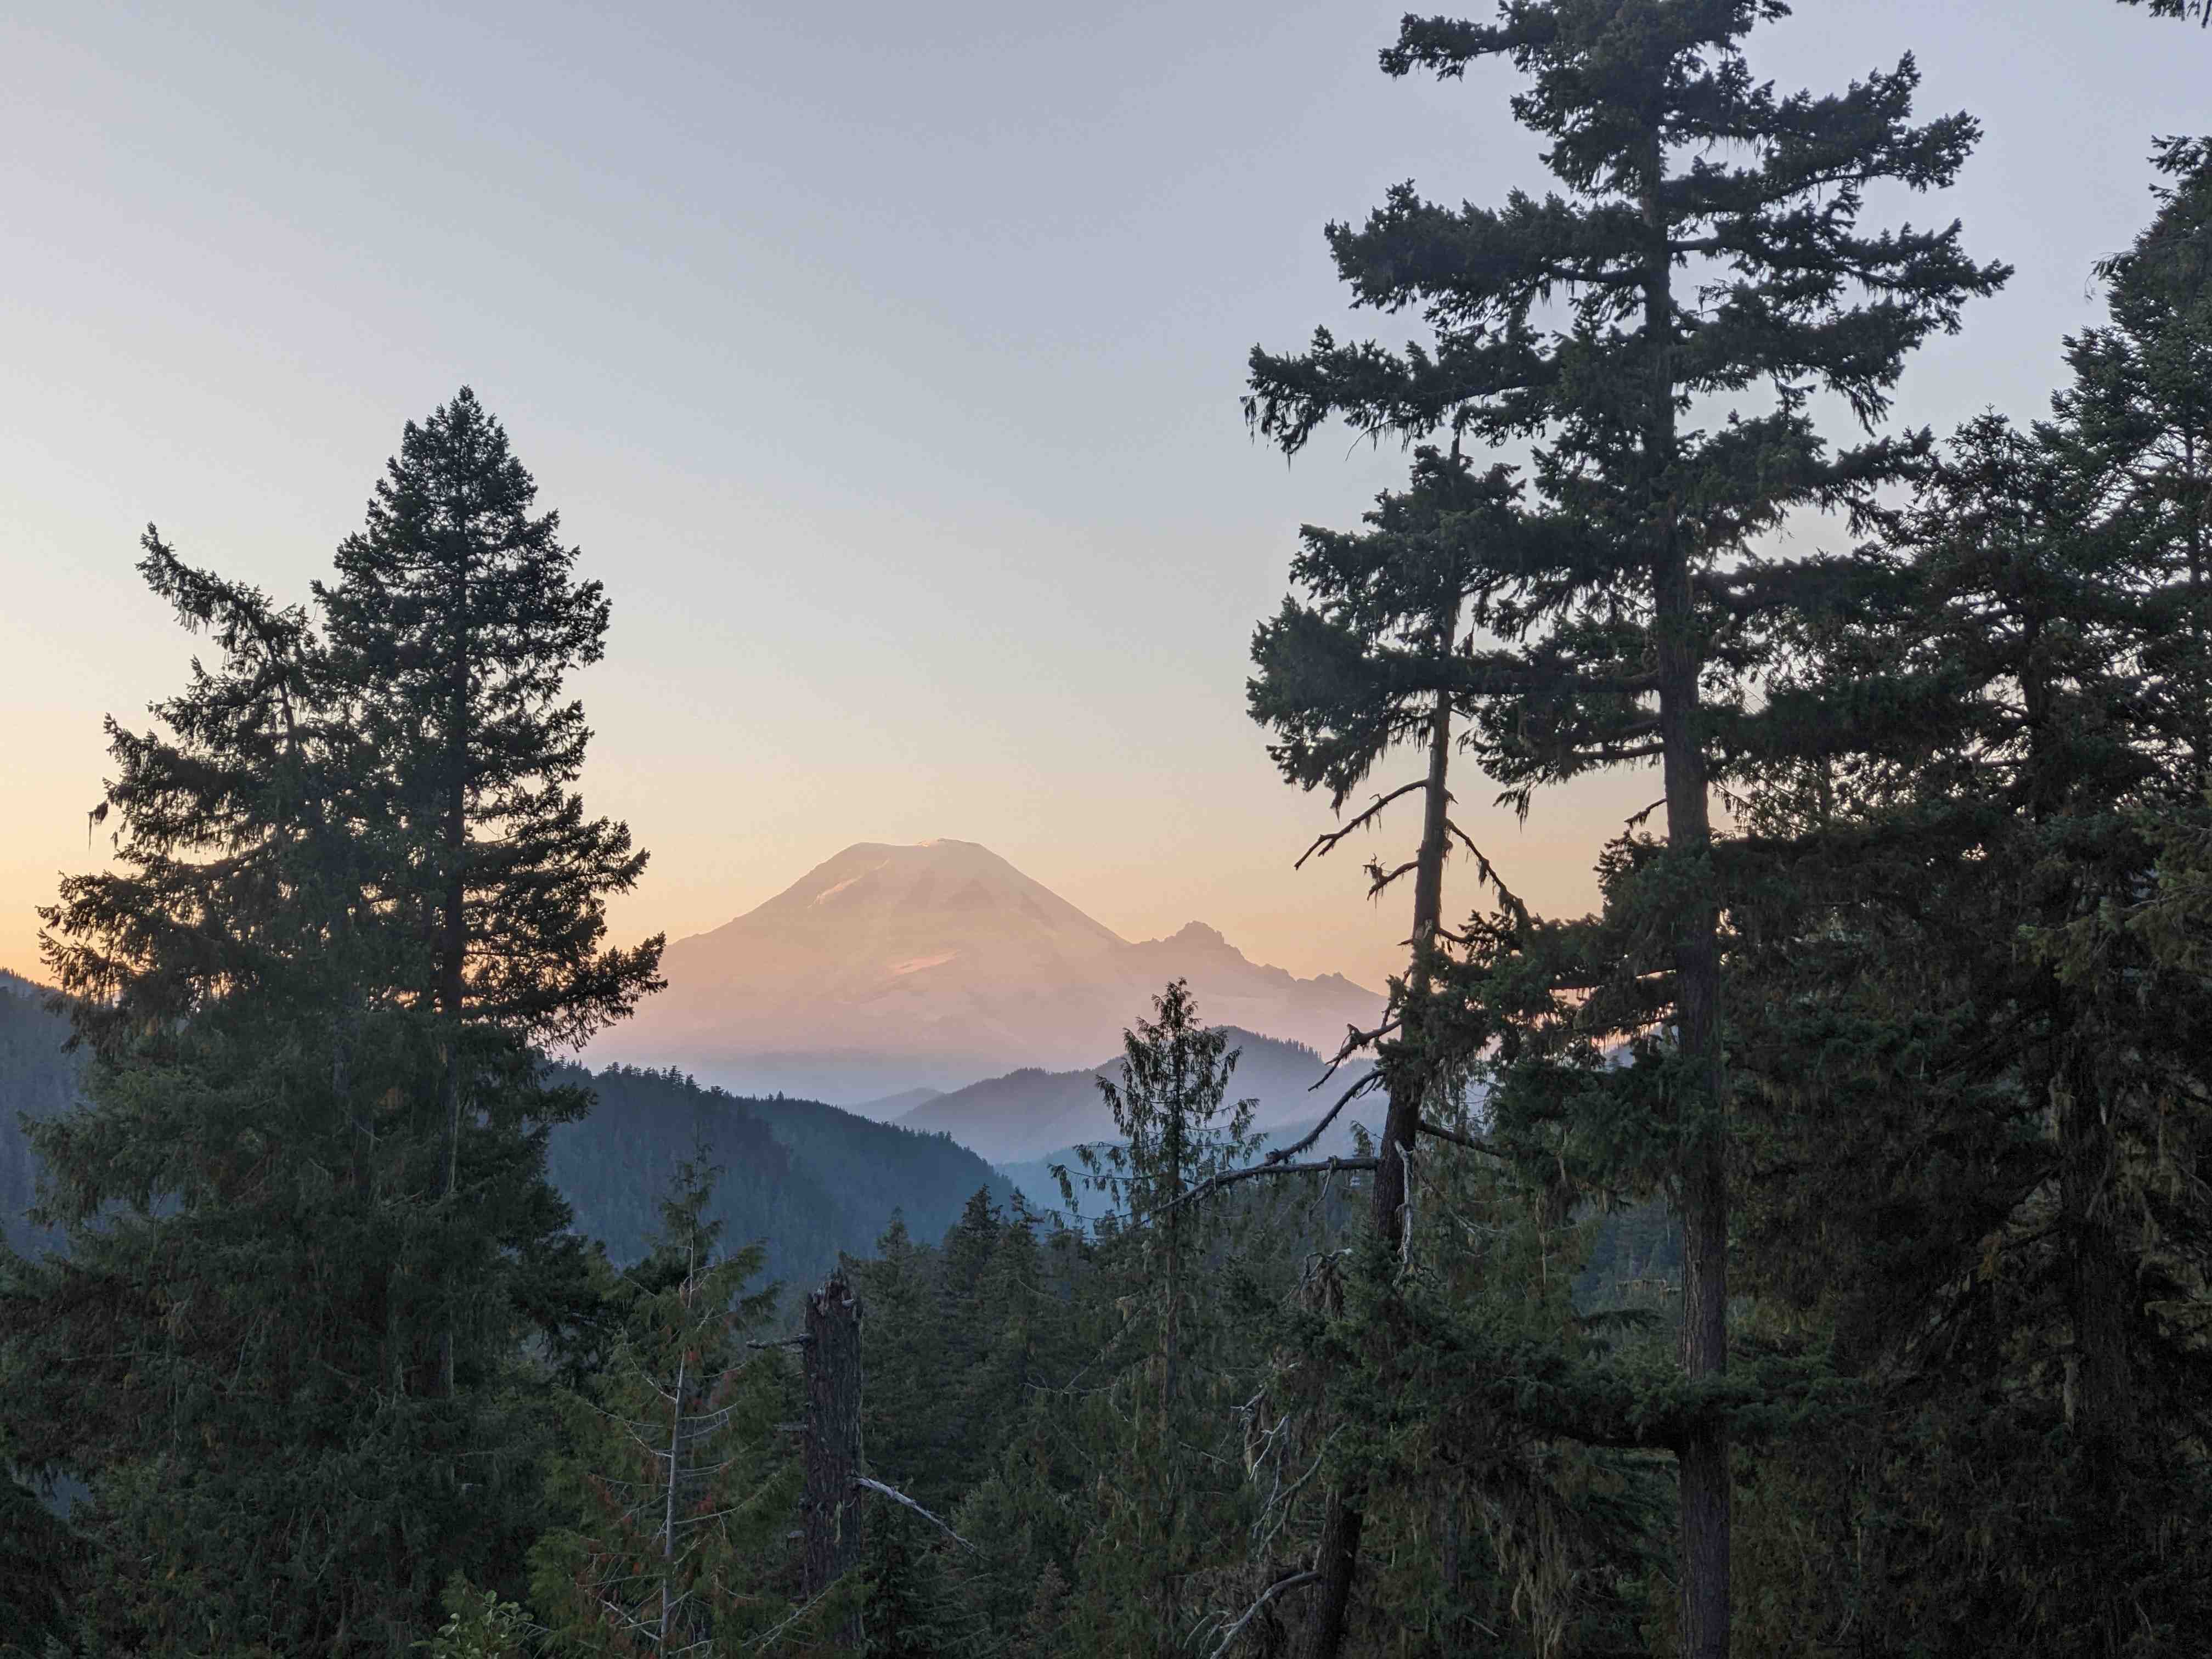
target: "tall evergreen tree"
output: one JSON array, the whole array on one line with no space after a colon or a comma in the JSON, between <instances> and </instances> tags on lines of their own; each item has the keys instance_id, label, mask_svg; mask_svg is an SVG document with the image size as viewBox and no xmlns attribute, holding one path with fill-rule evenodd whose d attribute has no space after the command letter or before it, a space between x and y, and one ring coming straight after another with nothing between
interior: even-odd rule
<instances>
[{"instance_id":1,"label":"tall evergreen tree","mask_svg":"<svg viewBox=\"0 0 2212 1659\"><path fill-rule=\"evenodd\" d=\"M2032 434L1990 416L1968 425L1869 557L1894 578L1866 605L1805 635L1802 683L1775 689L1826 713L1828 753L1763 780L1747 799L1755 831L1792 850L1798 879L1738 909L1747 987L1738 1047L1755 1136L1752 1261L1771 1308L1826 1326L1840 1362L1879 1385L1892 1431L1839 1459L1807 1447L1784 1501L1815 1514L1859 1516L1863 1569L1796 1598L1826 1613L1801 1623L2019 1653L2180 1651L2205 1617L2201 1576L2178 1567L2205 1529L2203 1389L2209 1240L2200 1178L2208 1129L2203 979L2141 926L2205 819L2197 783L2207 693L2196 654L2205 625L2185 383L2152 397L2143 364L2190 360L2189 295L2175 287L2154 307L2125 305L2124 278L2115 283L2115 325L2073 342L2076 381ZM1999 1571L1952 1518L1966 1510L2008 1514L2014 1547Z\"/></svg>"},{"instance_id":2,"label":"tall evergreen tree","mask_svg":"<svg viewBox=\"0 0 2212 1659\"><path fill-rule=\"evenodd\" d=\"M2067 339L2072 383L2057 395L2045 440L2062 447L2068 468L2096 482L2101 527L2154 613L2145 617L2143 670L2156 708L2161 749L2173 758L2169 785L2185 804L2194 805L2212 781L2212 705L2201 693L2212 677L2206 593L2212 584L2212 138L2170 138L2156 144L2153 164L2165 181L2154 191L2160 210L2128 252L2109 263L2109 323Z\"/></svg>"},{"instance_id":3,"label":"tall evergreen tree","mask_svg":"<svg viewBox=\"0 0 2212 1659\"><path fill-rule=\"evenodd\" d=\"M1291 574L1310 597L1287 597L1279 614L1255 630L1248 700L1252 715L1279 734L1269 752L1286 779L1307 789L1327 787L1336 811L1396 746L1419 746L1425 775L1385 793L1308 850L1324 854L1377 821L1397 798L1419 793L1423 804L1422 831L1413 859L1386 867L1378 859L1369 865L1370 897L1410 873L1414 884L1408 972L1392 982L1389 1016L1375 1033L1351 1033L1350 1042L1382 1042L1382 1063L1340 1097L1309 1142L1366 1086L1384 1085L1389 1102L1369 1202L1376 1236L1397 1244L1404 1237L1410 1164L1426 1109L1446 1116L1447 1074L1464 1072L1445 1062L1433 993L1441 966L1444 869L1456 834L1505 903L1516 902L1449 811L1455 719L1469 708L1462 678L1482 665L1468 619L1495 579L1486 561L1537 532L1512 507L1516 489L1504 467L1478 476L1453 447L1449 455L1419 447L1408 489L1381 496L1364 532L1347 534L1306 526ZM1324 1601L1340 1623L1359 1549L1364 1508L1354 1474L1332 1492L1316 1554ZM1296 1145L1270 1158L1280 1164L1304 1148Z\"/></svg>"},{"instance_id":4,"label":"tall evergreen tree","mask_svg":"<svg viewBox=\"0 0 2212 1659\"><path fill-rule=\"evenodd\" d=\"M459 1030L438 997L440 912L420 877L450 860L449 824L427 817L395 724L415 656L376 651L363 608L320 630L310 612L185 566L149 530L142 571L188 628L209 631L222 653L138 733L109 722L119 871L70 878L45 916L46 956L92 1054L85 1107L37 1128L45 1218L68 1230L68 1257L8 1264L1 1294L23 1460L88 1478L103 1613L115 1638L150 1653L265 1646L276 1651L398 1652L427 1626L441 1583L456 1569L486 1585L510 1581L536 1517L535 1460L544 1442L523 1338L562 1326L584 1265L563 1205L544 1181L544 1121L582 1103L542 1087L537 1041L580 1039L649 984L658 942L626 953L596 949L604 894L635 877L636 860L572 856L574 836L493 836L468 938L477 1001ZM461 740L498 750L605 618L596 596L565 623L532 611L565 604L564 574L532 576L518 552L498 617L479 617L517 691ZM471 1124L457 1139L447 1100L464 1041ZM581 820L540 788L514 811ZM520 761L468 765L477 781L526 779ZM555 770L580 757L581 724L571 720Z\"/></svg>"},{"instance_id":5,"label":"tall evergreen tree","mask_svg":"<svg viewBox=\"0 0 2212 1659\"><path fill-rule=\"evenodd\" d=\"M1657 952L1610 975L1660 976L1667 992L1612 1093L1639 1127L1641 1178L1675 1195L1686 1228L1683 1368L1694 1381L1727 1370L1728 1086L1722 1060L1719 916L1710 793L1752 738L1740 640L1826 579L1822 561L1769 565L1749 559L1747 541L1796 509L1850 503L1907 468L1917 445L1881 439L1832 450L1814 421L1813 398L1825 393L1869 425L1881 417L1907 352L2007 274L1965 258L1957 229L1862 231L1865 190L1880 180L1924 190L1949 183L1977 135L1966 116L1911 123L1917 71L1910 58L1835 96L1782 95L1752 77L1741 42L1755 23L1787 14L1775 0L1510 0L1495 25L1409 17L1382 59L1386 72L1456 77L1490 58L1505 58L1528 77L1514 113L1552 143L1545 161L1566 191L1540 201L1516 191L1502 210L1436 206L1404 185L1363 226L1332 225L1330 246L1359 303L1392 310L1419 305L1437 336L1434 346L1339 345L1325 329L1298 355L1253 352L1249 410L1256 428L1293 452L1332 416L1372 432L1531 441L1543 515L1559 534L1547 553L1508 555L1504 586L1483 621L1522 661L1479 677L1490 704L1478 738L1486 768L1520 792L1601 766L1651 759L1663 772L1665 840L1615 893L1643 911L1622 934L1662 940ZM1687 1427L1680 1446L1682 1648L1695 1659L1718 1659L1729 1644L1729 1464L1724 1421L1711 1414ZM1316 1659L1337 1650L1348 1575L1334 1571L1309 1630ZM1731 407L1755 386L1771 392L1768 408ZM1622 697L1647 711L1622 723Z\"/></svg>"},{"instance_id":6,"label":"tall evergreen tree","mask_svg":"<svg viewBox=\"0 0 2212 1659\"><path fill-rule=\"evenodd\" d=\"M423 423L410 422L368 507L366 526L337 549L337 582L314 587L325 624L327 683L343 698L344 717L374 759L380 898L410 933L400 991L411 1008L437 1014L445 1053L439 1103L447 1125L446 1197L461 1201L464 1137L514 1043L579 1043L658 988L659 936L628 951L605 945L606 897L631 889L646 863L622 823L586 817L574 790L590 734L580 702L562 698L567 675L600 659L610 609L601 584L574 582L574 550L560 544L557 514L533 514L536 483L511 452L504 430L465 387ZM443 1386L453 1386L451 1328L442 1347ZM558 1112L551 1095L536 1103L542 1116Z\"/></svg>"}]
</instances>

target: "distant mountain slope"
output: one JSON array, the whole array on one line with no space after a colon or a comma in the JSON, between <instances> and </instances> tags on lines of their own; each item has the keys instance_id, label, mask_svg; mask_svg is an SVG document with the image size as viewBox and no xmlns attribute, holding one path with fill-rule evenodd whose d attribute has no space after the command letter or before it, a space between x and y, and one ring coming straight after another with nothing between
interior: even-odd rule
<instances>
[{"instance_id":1,"label":"distant mountain slope","mask_svg":"<svg viewBox=\"0 0 2212 1659\"><path fill-rule=\"evenodd\" d=\"M1114 1124L1097 1084L1101 1077L1118 1080L1121 1061L1118 1056L1086 1070L1062 1072L1024 1068L939 1096L898 1120L907 1128L944 1133L998 1163L1032 1160L1053 1150L1113 1136ZM1230 1027L1230 1045L1239 1055L1228 1099L1257 1099L1255 1124L1264 1128L1312 1121L1370 1068L1367 1060L1348 1062L1324 1091L1313 1087L1326 1069L1322 1055L1308 1047ZM1201 1002L1202 1016L1212 1012Z\"/></svg>"},{"instance_id":2,"label":"distant mountain slope","mask_svg":"<svg viewBox=\"0 0 2212 1659\"><path fill-rule=\"evenodd\" d=\"M1003 1204L1012 1190L981 1158L937 1135L912 1132L809 1100L742 1099L703 1089L682 1076L624 1070L591 1075L574 1066L557 1068L568 1080L587 1083L599 1097L592 1116L580 1123L556 1126L549 1139L550 1176L574 1208L577 1231L605 1241L617 1261L635 1260L658 1224L655 1204L678 1159L690 1153L697 1130L705 1132L710 1156L726 1168L715 1206L732 1244L766 1241L769 1275L795 1287L823 1275L842 1250L866 1255L898 1209L915 1237L934 1241L953 1224L969 1194L986 1187ZM21 1212L34 1197L36 1166L16 1115L41 1118L58 1114L76 1100L82 1059L63 1052L70 1024L43 1006L44 988L0 972L0 1234L15 1249L38 1251L58 1241L28 1224Z\"/></svg>"},{"instance_id":3,"label":"distant mountain slope","mask_svg":"<svg viewBox=\"0 0 2212 1659\"><path fill-rule=\"evenodd\" d=\"M845 1109L878 1121L893 1121L941 1095L945 1091L932 1087L915 1087L886 1096L851 1103Z\"/></svg>"},{"instance_id":4,"label":"distant mountain slope","mask_svg":"<svg viewBox=\"0 0 2212 1659\"><path fill-rule=\"evenodd\" d=\"M71 1030L66 1017L46 1011L45 988L0 969L0 1237L17 1251L36 1253L49 1248L56 1236L31 1224L23 1212L35 1198L36 1169L33 1153L18 1122L19 1113L37 1120L56 1116L75 1099L83 1061L81 1055L63 1051Z\"/></svg>"},{"instance_id":5,"label":"distant mountain slope","mask_svg":"<svg viewBox=\"0 0 2212 1659\"><path fill-rule=\"evenodd\" d=\"M950 1087L1018 1066L1066 1068L1107 1050L1171 977L1187 977L1208 1018L1333 1049L1348 1024L1373 1022L1383 1000L1335 974L1306 980L1246 958L1215 930L1194 922L1167 939L1131 944L976 843L939 840L915 847L864 842L845 849L759 907L714 930L672 943L663 960L670 988L596 1046L595 1054L673 1060L751 1093L777 1089L851 1099L915 1084Z\"/></svg>"},{"instance_id":6,"label":"distant mountain slope","mask_svg":"<svg viewBox=\"0 0 2212 1659\"><path fill-rule=\"evenodd\" d=\"M999 1165L999 1171L1026 1200L1033 1210L1059 1212L1069 1220L1097 1220L1107 1209L1103 1194L1085 1191L1077 1146L1072 1144L1034 1158ZM1354 1126L1363 1127L1370 1137L1379 1132L1386 1102L1378 1092L1364 1096L1340 1113L1311 1148L1299 1155L1299 1163L1358 1154L1358 1139ZM1259 1150L1259 1158L1279 1147L1292 1146L1315 1128L1320 1119L1317 1113L1314 1118L1268 1130ZM1073 1183L1074 1207L1071 1212L1052 1170L1056 1164L1067 1168ZM1101 1150L1115 1141L1091 1142Z\"/></svg>"},{"instance_id":7,"label":"distant mountain slope","mask_svg":"<svg viewBox=\"0 0 2212 1659\"><path fill-rule=\"evenodd\" d=\"M709 1157L726 1169L711 1213L725 1222L730 1244L766 1243L768 1276L794 1288L823 1277L842 1251L867 1255L897 1211L916 1237L934 1242L956 1221L967 1198L981 1188L1006 1203L1012 1190L981 1158L939 1136L916 1133L809 1100L732 1097L675 1073L623 1067L591 1074L563 1067L564 1077L589 1084L599 1098L589 1119L554 1127L548 1153L550 1178L574 1207L576 1231L603 1241L618 1262L639 1257L659 1224L655 1205L677 1166L703 1135Z\"/></svg>"}]
</instances>

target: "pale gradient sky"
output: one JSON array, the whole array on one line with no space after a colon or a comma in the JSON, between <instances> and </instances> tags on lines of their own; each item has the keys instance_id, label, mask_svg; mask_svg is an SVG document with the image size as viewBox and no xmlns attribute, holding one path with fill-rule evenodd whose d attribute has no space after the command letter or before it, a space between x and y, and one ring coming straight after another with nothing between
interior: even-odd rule
<instances>
[{"instance_id":1,"label":"pale gradient sky","mask_svg":"<svg viewBox=\"0 0 2212 1659\"><path fill-rule=\"evenodd\" d=\"M1398 957L1401 902L1364 902L1356 850L1295 875L1291 862L1328 815L1278 781L1242 706L1249 629L1279 601L1300 521L1348 525L1403 462L1326 437L1291 466L1247 437L1237 405L1249 345L1293 346L1316 324L1402 338L1406 327L1346 310L1319 233L1410 176L1433 197L1489 203L1544 177L1504 106L1510 71L1394 83L1374 68L1401 7L1382 3L820 4L149 7L19 0L0 26L7 178L0 236L9 392L1 408L0 965L36 966L34 907L88 860L83 823L106 767L98 722L175 689L192 649L132 572L139 527L154 519L186 558L300 597L350 528L401 427L469 382L500 417L616 606L607 662L579 679L597 730L586 803L629 821L653 864L614 919L622 937L718 926L853 841L978 840L1128 938L1205 919L1257 959L1379 982ZM1985 406L2033 416L2060 376L2060 335L2099 316L2088 268L2143 222L2152 134L2212 128L2212 37L2096 0L1813 1L1753 40L1758 72L1824 89L1916 51L1924 114L1969 108L1988 131L1960 187L1911 216L1966 220L1970 250L2021 267L2010 288L1914 363L1899 416L1943 428ZM1595 845L1656 788L1639 776L1543 805L1525 829L1480 810L1478 834L1528 896L1549 908L1584 908Z\"/></svg>"}]
</instances>

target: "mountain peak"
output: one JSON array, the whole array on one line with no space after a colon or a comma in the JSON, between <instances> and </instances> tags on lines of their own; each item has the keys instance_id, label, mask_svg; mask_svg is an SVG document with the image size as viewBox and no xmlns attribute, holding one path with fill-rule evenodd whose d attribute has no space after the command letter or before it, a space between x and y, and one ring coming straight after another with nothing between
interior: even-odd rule
<instances>
[{"instance_id":1,"label":"mountain peak","mask_svg":"<svg viewBox=\"0 0 2212 1659\"><path fill-rule=\"evenodd\" d=\"M768 1076L783 1087L801 1060L837 1091L849 1075L921 1084L1021 1064L1079 1065L1112 1050L1125 1027L1147 1014L1164 982L1187 977L1203 1019L1277 1036L1334 1043L1346 1023L1372 1023L1382 999L1344 981L1305 980L1247 959L1218 929L1194 920L1170 938L1132 944L977 842L941 838L917 844L856 842L817 866L781 892L720 927L671 943L663 963L671 986L614 1036L624 1052L710 1066L750 1088Z\"/></svg>"}]
</instances>

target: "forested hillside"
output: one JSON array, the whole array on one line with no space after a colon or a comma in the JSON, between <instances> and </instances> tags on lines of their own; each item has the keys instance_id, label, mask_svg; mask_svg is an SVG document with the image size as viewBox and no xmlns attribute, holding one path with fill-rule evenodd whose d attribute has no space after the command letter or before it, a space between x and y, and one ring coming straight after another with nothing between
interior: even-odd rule
<instances>
[{"instance_id":1,"label":"forested hillside","mask_svg":"<svg viewBox=\"0 0 2212 1659\"><path fill-rule=\"evenodd\" d=\"M612 1066L595 1073L558 1067L558 1083L589 1089L596 1102L589 1115L553 1127L548 1144L548 1179L574 1208L576 1231L605 1243L613 1261L627 1264L641 1257L659 1227L659 1203L681 1163L698 1148L723 1171L706 1212L732 1244L763 1244L763 1273L793 1291L821 1278L843 1253L863 1254L898 1214L915 1237L934 1241L957 1220L967 1200L978 1191L1003 1204L1012 1190L985 1162L942 1137L921 1134L820 1103L791 1099L737 1097L672 1073Z\"/></svg>"},{"instance_id":2,"label":"forested hillside","mask_svg":"<svg viewBox=\"0 0 2212 1659\"><path fill-rule=\"evenodd\" d=\"M551 1127L546 1166L552 1186L572 1206L574 1231L605 1244L612 1261L629 1264L643 1255L659 1224L657 1205L680 1164L700 1145L725 1171L708 1213L735 1243L764 1243L763 1273L792 1287L819 1279L845 1253L864 1252L897 1214L916 1238L938 1239L979 1190L1003 1204L1012 1190L983 1160L946 1139L871 1121L816 1102L735 1097L678 1075L614 1066L594 1074L568 1065L550 1069L553 1086L587 1091L594 1103L587 1115ZM33 1227L22 1214L35 1194L36 1158L14 1115L51 1119L79 1099L82 1060L63 1052L70 1022L44 1008L44 989L10 975L0 986L0 1200L7 1204L6 1240L15 1249L37 1252L60 1240L58 1231Z\"/></svg>"},{"instance_id":3,"label":"forested hillside","mask_svg":"<svg viewBox=\"0 0 2212 1659\"><path fill-rule=\"evenodd\" d=\"M48 1247L58 1235L33 1224L24 1212L36 1195L36 1159L21 1127L20 1116L42 1121L57 1115L76 1100L82 1064L80 1056L64 1051L70 1031L67 1018L46 1011L43 987L0 970L0 1239L15 1250L34 1250Z\"/></svg>"}]
</instances>

